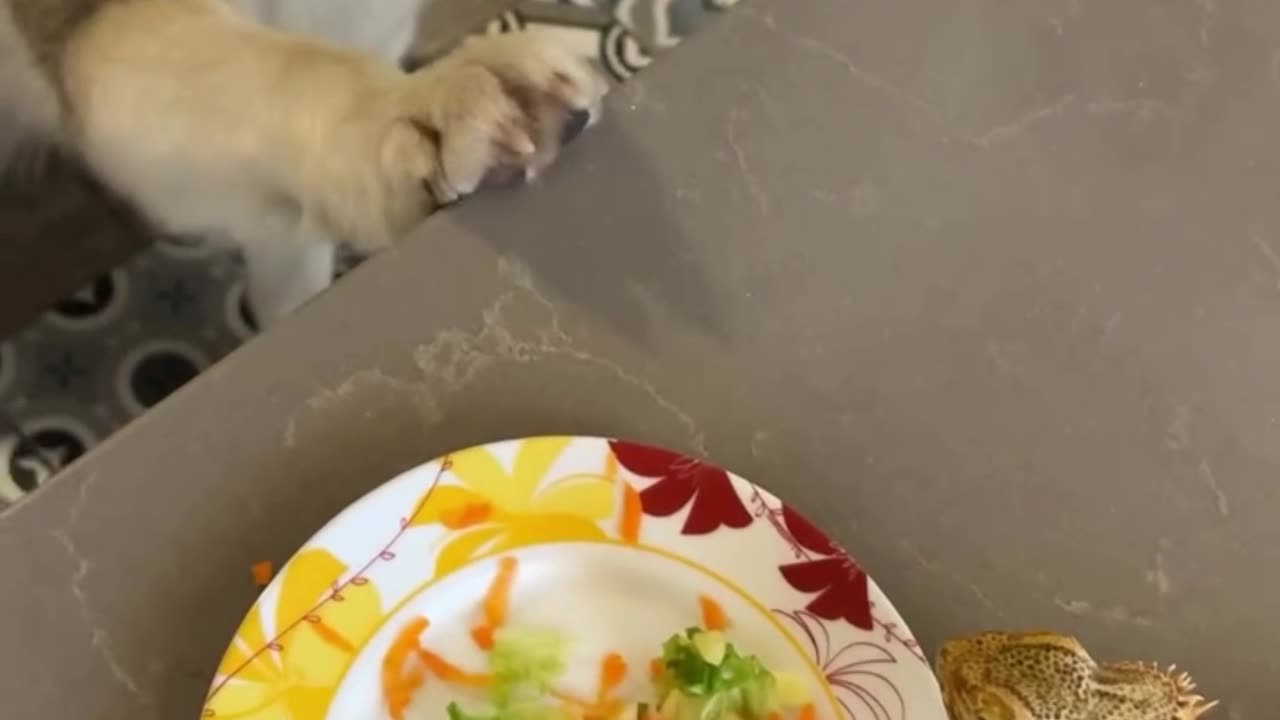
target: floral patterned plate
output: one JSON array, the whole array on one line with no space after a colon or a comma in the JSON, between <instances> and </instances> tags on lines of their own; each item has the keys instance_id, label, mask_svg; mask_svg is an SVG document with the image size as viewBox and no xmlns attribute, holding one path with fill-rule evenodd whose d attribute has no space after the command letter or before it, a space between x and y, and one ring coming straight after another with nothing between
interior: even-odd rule
<instances>
[{"instance_id":1,"label":"floral patterned plate","mask_svg":"<svg viewBox=\"0 0 1280 720\"><path fill-rule=\"evenodd\" d=\"M810 523L767 492L715 466L652 447L593 438L541 437L471 448L420 466L383 485L333 519L284 566L249 612L227 650L203 709L203 718L255 720L335 720L392 718L379 683L383 658L409 623L421 622L423 642L460 667L483 667L472 633L480 601L503 558L515 558L520 567L511 591L511 623L555 627L574 639L567 693L587 687L571 670L610 651L622 654L630 671L619 693L639 693L648 680L646 667L665 637L699 621L700 599L713 597L730 621L729 638L773 668L793 668L807 679L819 720L946 720L927 659L887 599L845 552ZM414 699L409 718L442 718L449 686L428 680Z\"/></svg>"}]
</instances>

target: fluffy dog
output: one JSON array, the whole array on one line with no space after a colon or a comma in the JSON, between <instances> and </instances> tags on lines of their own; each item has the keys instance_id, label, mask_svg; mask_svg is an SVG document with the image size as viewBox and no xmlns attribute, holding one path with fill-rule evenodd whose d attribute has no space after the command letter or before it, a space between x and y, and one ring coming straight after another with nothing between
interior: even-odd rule
<instances>
[{"instance_id":1,"label":"fluffy dog","mask_svg":"<svg viewBox=\"0 0 1280 720\"><path fill-rule=\"evenodd\" d=\"M586 63L529 32L471 39L435 62L407 73L396 66L415 34L424 0L0 0L0 151L35 145L53 146L78 158L101 182L129 201L162 232L224 235L242 246L248 267L249 298L261 323L269 324L327 286L337 243L370 253L393 242L434 210L474 191L497 173L532 176L551 162L564 139L577 133L595 117L604 85Z\"/></svg>"}]
</instances>

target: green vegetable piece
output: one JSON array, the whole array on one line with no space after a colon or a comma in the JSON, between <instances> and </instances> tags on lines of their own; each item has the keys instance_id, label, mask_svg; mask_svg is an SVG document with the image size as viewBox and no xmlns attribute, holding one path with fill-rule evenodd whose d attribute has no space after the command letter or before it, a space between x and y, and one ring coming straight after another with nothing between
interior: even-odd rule
<instances>
[{"instance_id":1,"label":"green vegetable piece","mask_svg":"<svg viewBox=\"0 0 1280 720\"><path fill-rule=\"evenodd\" d=\"M503 628L495 634L493 647L488 656L490 668L494 681L491 697L495 709L492 713L476 714L467 712L456 703L450 703L447 707L448 720L564 720L564 712L559 708L544 701L552 685L565 671L567 643L559 633L547 630L522 628Z\"/></svg>"},{"instance_id":2,"label":"green vegetable piece","mask_svg":"<svg viewBox=\"0 0 1280 720\"><path fill-rule=\"evenodd\" d=\"M466 712L455 702L450 702L446 709L449 720L498 720L497 716L493 715L477 715Z\"/></svg>"},{"instance_id":3,"label":"green vegetable piece","mask_svg":"<svg viewBox=\"0 0 1280 720\"><path fill-rule=\"evenodd\" d=\"M547 630L503 628L495 635L493 647L489 655L490 667L494 677L494 701L501 708L519 699L540 698L546 694L555 680L565 672L567 643L559 633Z\"/></svg>"},{"instance_id":4,"label":"green vegetable piece","mask_svg":"<svg viewBox=\"0 0 1280 720\"><path fill-rule=\"evenodd\" d=\"M682 694L675 720L719 720L731 713L752 720L760 720L778 708L776 678L755 656L742 656L731 643L725 644L720 662L712 664L699 649L698 635L703 631L694 628L670 638L664 643L662 659L663 673L659 679L660 691L664 695L674 689Z\"/></svg>"}]
</instances>

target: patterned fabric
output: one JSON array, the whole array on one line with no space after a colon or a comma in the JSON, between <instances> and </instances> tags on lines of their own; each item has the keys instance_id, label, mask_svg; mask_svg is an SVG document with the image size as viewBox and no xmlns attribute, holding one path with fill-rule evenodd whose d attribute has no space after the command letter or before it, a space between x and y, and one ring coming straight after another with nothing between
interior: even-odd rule
<instances>
[{"instance_id":1,"label":"patterned fabric","mask_svg":"<svg viewBox=\"0 0 1280 720\"><path fill-rule=\"evenodd\" d=\"M201 239L170 238L161 241L126 265L99 277L15 335L0 342L0 508L18 499L117 429L150 408L253 335L257 329L245 302L243 266L235 250ZM710 15L732 6L737 0L529 0L488 23L480 32L497 33L535 27L554 34L558 41L595 62L616 82L624 81L682 39ZM340 264L339 274L358 261L352 256Z\"/></svg>"},{"instance_id":2,"label":"patterned fabric","mask_svg":"<svg viewBox=\"0 0 1280 720\"><path fill-rule=\"evenodd\" d=\"M710 15L731 8L738 0L527 0L515 9L492 20L486 28L488 32L505 32L528 27L537 27L555 32L565 44L598 63L607 75L617 82L623 81L650 63L654 57L675 46L686 36L691 33Z\"/></svg>"},{"instance_id":3,"label":"patterned fabric","mask_svg":"<svg viewBox=\"0 0 1280 720\"><path fill-rule=\"evenodd\" d=\"M242 267L236 255L228 249L198 240L164 240L126 265L102 276L48 310L42 317L0 345L0 406L12 416L8 428L0 427L0 449L9 472L0 476L0 502L11 502L129 420L137 416L254 334L254 323L245 310Z\"/></svg>"}]
</instances>

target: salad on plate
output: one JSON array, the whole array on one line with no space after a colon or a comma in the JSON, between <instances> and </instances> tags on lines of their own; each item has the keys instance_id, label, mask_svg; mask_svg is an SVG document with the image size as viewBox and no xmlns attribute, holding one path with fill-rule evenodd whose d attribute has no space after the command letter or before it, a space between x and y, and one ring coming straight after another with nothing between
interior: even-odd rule
<instances>
[{"instance_id":1,"label":"salad on plate","mask_svg":"<svg viewBox=\"0 0 1280 720\"><path fill-rule=\"evenodd\" d=\"M605 653L598 662L595 692L585 696L567 689L563 681L570 669L568 660L573 639L556 630L508 625L507 610L518 567L517 558L503 557L478 609L479 620L469 631L471 640L483 653L486 667L475 669L461 667L422 643L430 622L426 616L415 616L400 629L380 665L382 702L392 720L687 720L817 720L804 680L798 674L765 666L756 656L742 651L731 641L732 623L714 597L699 596L700 622L667 637L649 658L628 658L617 652ZM447 684L458 696L443 707L420 692L428 682ZM620 693L625 681L638 672L647 675L638 693Z\"/></svg>"}]
</instances>

